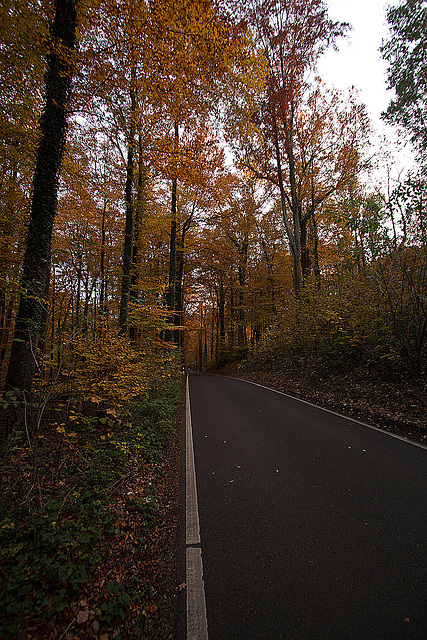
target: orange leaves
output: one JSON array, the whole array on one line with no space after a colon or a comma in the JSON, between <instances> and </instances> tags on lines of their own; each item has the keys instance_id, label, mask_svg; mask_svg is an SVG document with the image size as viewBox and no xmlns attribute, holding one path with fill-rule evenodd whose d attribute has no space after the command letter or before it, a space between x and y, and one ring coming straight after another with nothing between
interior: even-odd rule
<instances>
[{"instance_id":1,"label":"orange leaves","mask_svg":"<svg viewBox=\"0 0 427 640\"><path fill-rule=\"evenodd\" d=\"M186 126L180 127L180 138L178 147L174 138L170 133L166 133L163 137L156 140L153 145L153 154L151 160L159 172L170 180L177 178L180 183L201 185L208 183L212 178L216 171L221 171L224 159L223 152L220 148L215 132L203 123L199 122L196 128L195 123L190 123Z\"/></svg>"},{"instance_id":2,"label":"orange leaves","mask_svg":"<svg viewBox=\"0 0 427 640\"><path fill-rule=\"evenodd\" d=\"M75 370L77 387L80 392L89 395L96 394L100 401L112 403L114 406L121 405L133 396L143 393L146 389L146 364L139 353L131 346L129 341L126 337L120 336L117 330L103 328L92 338L86 335L80 335L72 341L74 351L78 358Z\"/></svg>"},{"instance_id":3,"label":"orange leaves","mask_svg":"<svg viewBox=\"0 0 427 640\"><path fill-rule=\"evenodd\" d=\"M117 418L119 408L133 397L146 394L151 385L157 384L159 380L176 375L178 359L169 345L160 341L156 341L156 331L150 338L147 331L150 322L155 329L156 323L166 314L146 309L146 326L138 325L144 332L144 348L137 348L126 336L120 335L116 328L99 327L93 336L82 332L72 341L71 346L75 364L70 374L73 380L73 387L76 392L100 407L106 407L105 417L99 421L107 426Z\"/></svg>"}]
</instances>

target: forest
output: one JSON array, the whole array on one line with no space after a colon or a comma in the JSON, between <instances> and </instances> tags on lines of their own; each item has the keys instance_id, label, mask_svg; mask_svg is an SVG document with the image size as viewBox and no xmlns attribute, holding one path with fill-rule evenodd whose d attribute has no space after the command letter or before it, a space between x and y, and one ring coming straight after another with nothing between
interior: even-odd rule
<instances>
[{"instance_id":1,"label":"forest","mask_svg":"<svg viewBox=\"0 0 427 640\"><path fill-rule=\"evenodd\" d=\"M318 397L327 379L349 396L350 379L412 408L419 433L425 416L427 353L426 1L404 0L386 12L391 35L381 48L394 98L383 117L412 145L418 160L414 170L394 170L400 151L391 145L380 153L373 142L376 135L356 88L345 92L327 86L317 72L317 62L329 48L339 48L352 26L330 20L324 0L3 0L0 9L0 185L0 446L1 450L0 531L1 550L0 638L168 638L165 599L176 600L176 593L159 596L162 577L149 549L170 545L164 471L176 433L184 369L224 372L281 383L284 377L302 380L294 389ZM372 176L381 170L382 186Z\"/></svg>"}]
</instances>

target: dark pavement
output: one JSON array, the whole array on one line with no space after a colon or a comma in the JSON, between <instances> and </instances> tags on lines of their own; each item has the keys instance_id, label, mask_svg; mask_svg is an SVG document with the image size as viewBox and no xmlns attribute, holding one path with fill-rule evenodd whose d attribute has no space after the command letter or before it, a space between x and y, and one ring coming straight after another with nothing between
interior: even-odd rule
<instances>
[{"instance_id":1,"label":"dark pavement","mask_svg":"<svg viewBox=\"0 0 427 640\"><path fill-rule=\"evenodd\" d=\"M245 382L216 376L190 374L190 394L209 640L292 639L382 639L427 638L426 594L427 450L299 401Z\"/></svg>"}]
</instances>

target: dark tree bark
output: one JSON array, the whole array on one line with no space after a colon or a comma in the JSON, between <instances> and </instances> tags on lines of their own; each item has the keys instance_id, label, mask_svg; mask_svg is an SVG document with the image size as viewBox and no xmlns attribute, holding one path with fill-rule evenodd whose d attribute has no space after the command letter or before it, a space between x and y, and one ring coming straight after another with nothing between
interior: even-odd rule
<instances>
[{"instance_id":1,"label":"dark tree bark","mask_svg":"<svg viewBox=\"0 0 427 640\"><path fill-rule=\"evenodd\" d=\"M302 279L301 270L299 266L301 259L301 226L300 206L297 193L295 165L294 154L293 130L294 118L294 108L292 104L289 125L289 129L287 133L287 139L286 150L288 158L289 174L289 178L291 193L291 197L293 224L293 231L295 247L294 262L294 279L295 293L297 298L301 295Z\"/></svg>"},{"instance_id":2,"label":"dark tree bark","mask_svg":"<svg viewBox=\"0 0 427 640\"><path fill-rule=\"evenodd\" d=\"M8 344L12 321L13 310L14 306L15 298L12 294L8 300L5 310L5 313L2 319L2 335L0 343L1 344L0 353L0 365L4 362L6 358Z\"/></svg>"},{"instance_id":3,"label":"dark tree bark","mask_svg":"<svg viewBox=\"0 0 427 640\"><path fill-rule=\"evenodd\" d=\"M177 328L183 326L184 322L184 304L183 291L184 269L184 260L185 242L186 232L190 229L196 208L196 202L194 202L191 213L182 225L181 233L176 246L176 263L175 286L175 305L174 324ZM179 346L183 346L183 331L180 329L175 329L174 343Z\"/></svg>"},{"instance_id":4,"label":"dark tree bark","mask_svg":"<svg viewBox=\"0 0 427 640\"><path fill-rule=\"evenodd\" d=\"M169 320L170 324L175 324L176 296L177 264L177 179L175 176L172 180L171 211L171 224L170 241L169 264L169 275L167 297L167 306L171 313ZM176 152L178 151L179 137L179 127L176 121L174 126L175 146ZM168 328L165 333L165 338L168 343L174 341L174 331Z\"/></svg>"},{"instance_id":5,"label":"dark tree bark","mask_svg":"<svg viewBox=\"0 0 427 640\"><path fill-rule=\"evenodd\" d=\"M142 155L142 142L140 135L138 145L139 149L136 203L134 219L133 245L132 252L132 264L131 285L130 296L131 300L136 301L139 299L140 295L139 285L140 237L141 226L146 215L147 185L147 169L143 162Z\"/></svg>"},{"instance_id":6,"label":"dark tree bark","mask_svg":"<svg viewBox=\"0 0 427 640\"><path fill-rule=\"evenodd\" d=\"M307 281L310 274L311 267L311 263L310 250L308 244L308 230L309 216L301 216L300 223L300 236L301 258L301 264L302 282L305 284Z\"/></svg>"},{"instance_id":7,"label":"dark tree bark","mask_svg":"<svg viewBox=\"0 0 427 640\"><path fill-rule=\"evenodd\" d=\"M218 313L218 330L217 355L220 363L223 363L225 357L226 345L226 334L225 311L226 299L225 295L224 282L221 273L219 276L218 285L216 288L216 293Z\"/></svg>"},{"instance_id":8,"label":"dark tree bark","mask_svg":"<svg viewBox=\"0 0 427 640\"><path fill-rule=\"evenodd\" d=\"M239 281L238 296L238 332L237 337L239 356L244 357L247 355L247 341L245 321L244 296L244 291L246 280L246 274L249 244L247 239L238 245L239 257L238 277Z\"/></svg>"},{"instance_id":9,"label":"dark tree bark","mask_svg":"<svg viewBox=\"0 0 427 640\"><path fill-rule=\"evenodd\" d=\"M233 283L231 283L230 290L230 308L229 315L228 338L228 342L230 354L233 354L234 350L235 342L235 333L234 329L235 323L235 305L234 288Z\"/></svg>"},{"instance_id":10,"label":"dark tree bark","mask_svg":"<svg viewBox=\"0 0 427 640\"><path fill-rule=\"evenodd\" d=\"M131 273L134 225L134 210L132 194L134 174L134 160L135 124L136 102L136 92L134 87L135 71L133 68L132 73L132 85L130 91L131 106L129 139L128 144L125 194L126 212L122 274L121 295L119 315L119 322L120 332L124 334L127 330L129 301L131 284Z\"/></svg>"},{"instance_id":11,"label":"dark tree bark","mask_svg":"<svg viewBox=\"0 0 427 640\"><path fill-rule=\"evenodd\" d=\"M104 318L106 317L106 290L105 267L105 253L106 231L106 217L107 201L108 200L104 199L103 213L102 215L101 238L101 243L100 266L100 278L101 282L100 287L100 293L99 304L101 316Z\"/></svg>"},{"instance_id":12,"label":"dark tree bark","mask_svg":"<svg viewBox=\"0 0 427 640\"><path fill-rule=\"evenodd\" d=\"M314 190L312 190L312 205L311 216L313 229L314 243L314 252L313 256L314 260L314 271L316 287L317 291L320 291L321 287L321 275L319 259L319 236L316 216L315 211Z\"/></svg>"},{"instance_id":13,"label":"dark tree bark","mask_svg":"<svg viewBox=\"0 0 427 640\"><path fill-rule=\"evenodd\" d=\"M73 69L73 51L76 46L77 0L56 0L55 15L51 30L52 47L48 57L48 64L45 80L46 101L40 124L41 136L37 154L29 225L22 274L20 303L16 321L14 338L6 381L6 388L17 388L21 390L30 390L37 360L37 348L46 304L45 293L48 287L50 273L52 232L57 203L58 182L66 136L67 122L67 107L69 100Z\"/></svg>"},{"instance_id":14,"label":"dark tree bark","mask_svg":"<svg viewBox=\"0 0 427 640\"><path fill-rule=\"evenodd\" d=\"M174 326L179 328L183 323L183 283L184 261L184 252L185 232L183 228L181 236L177 244L176 255L176 272L175 295L175 303ZM182 339L183 335L181 330L177 328L174 335L174 344L182 346Z\"/></svg>"},{"instance_id":15,"label":"dark tree bark","mask_svg":"<svg viewBox=\"0 0 427 640\"><path fill-rule=\"evenodd\" d=\"M294 224L294 232L291 228L287 212L287 200L283 180L281 157L280 151L276 117L273 110L273 130L276 160L276 165L280 192L281 200L282 214L289 242L293 260L293 275L295 295L299 297L301 289L301 275L300 252L300 245L299 226ZM294 164L290 163L291 185L295 185L295 173L291 168ZM295 224L295 216L294 207L292 207L294 219ZM295 188L291 193L296 193ZM295 199L291 200L294 204Z\"/></svg>"},{"instance_id":16,"label":"dark tree bark","mask_svg":"<svg viewBox=\"0 0 427 640\"><path fill-rule=\"evenodd\" d=\"M132 249L131 269L130 292L130 301L135 305L142 296L140 289L140 235L141 227L146 210L147 172L146 168L142 161L142 147L141 136L139 136L139 144L138 175L137 186L136 203L134 217L133 244ZM140 335L140 329L135 321L129 329L129 337L131 341L136 344Z\"/></svg>"},{"instance_id":17,"label":"dark tree bark","mask_svg":"<svg viewBox=\"0 0 427 640\"><path fill-rule=\"evenodd\" d=\"M82 270L82 253L80 248L79 250L78 256L77 273L77 285L76 302L75 325L77 329L80 327L80 318L81 296L81 292Z\"/></svg>"}]
</instances>

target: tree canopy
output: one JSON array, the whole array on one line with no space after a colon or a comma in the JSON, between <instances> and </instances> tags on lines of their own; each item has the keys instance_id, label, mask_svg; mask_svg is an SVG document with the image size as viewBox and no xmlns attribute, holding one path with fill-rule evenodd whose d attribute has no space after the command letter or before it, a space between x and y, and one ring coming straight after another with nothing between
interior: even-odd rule
<instances>
[{"instance_id":1,"label":"tree canopy","mask_svg":"<svg viewBox=\"0 0 427 640\"><path fill-rule=\"evenodd\" d=\"M427 131L426 127L427 113L426 99L427 91L427 2L423 0L405 0L398 5L389 7L387 11L387 18L390 30L390 36L381 48L382 54L388 64L388 86L396 92L396 96L391 102L384 116L388 121L402 126L408 132L424 163L427 159Z\"/></svg>"},{"instance_id":2,"label":"tree canopy","mask_svg":"<svg viewBox=\"0 0 427 640\"><path fill-rule=\"evenodd\" d=\"M156 621L155 587L140 588L157 507L153 493L173 428L185 368L268 374L288 385L291 372L297 393L310 382L313 401L321 401L327 380L332 387L377 397L418 408L424 426L427 354L427 181L422 169L389 176L385 186L372 178L380 159L369 144L375 132L356 88L338 92L318 77L318 61L328 48L337 46L348 25L331 20L323 0L30 0L4 1L0 8L0 374L4 390L0 398L0 482L2 577L8 587L0 592L0 625L13 637L112 637L148 637ZM408 0L387 11L392 35L382 48L389 65L389 84L397 93L385 117L406 130L426 161L426 2Z\"/></svg>"}]
</instances>

